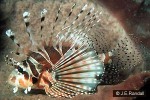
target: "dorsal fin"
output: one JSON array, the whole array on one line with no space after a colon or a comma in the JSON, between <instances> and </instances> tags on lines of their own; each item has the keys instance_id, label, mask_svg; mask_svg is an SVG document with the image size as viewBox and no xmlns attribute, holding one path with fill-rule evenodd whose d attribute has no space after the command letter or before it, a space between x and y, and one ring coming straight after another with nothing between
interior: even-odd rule
<instances>
[{"instance_id":1,"label":"dorsal fin","mask_svg":"<svg viewBox=\"0 0 150 100\"><path fill-rule=\"evenodd\" d=\"M72 14L74 7L75 9L76 3L74 3L73 6L72 6L70 11L64 22L64 28L65 26L65 25L67 21L70 17Z\"/></svg>"},{"instance_id":2,"label":"dorsal fin","mask_svg":"<svg viewBox=\"0 0 150 100\"><path fill-rule=\"evenodd\" d=\"M6 35L13 40L14 43L19 47L20 47L20 45L16 39L15 37L15 33L11 31L13 30L10 29L6 31Z\"/></svg>"}]
</instances>

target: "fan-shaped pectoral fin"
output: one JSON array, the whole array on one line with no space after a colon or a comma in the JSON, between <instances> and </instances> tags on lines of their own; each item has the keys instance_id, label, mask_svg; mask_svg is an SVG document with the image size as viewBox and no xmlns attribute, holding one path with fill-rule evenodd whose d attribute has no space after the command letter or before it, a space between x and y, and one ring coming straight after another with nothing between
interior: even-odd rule
<instances>
[{"instance_id":1,"label":"fan-shaped pectoral fin","mask_svg":"<svg viewBox=\"0 0 150 100\"><path fill-rule=\"evenodd\" d=\"M49 96L53 96L51 95L52 93L49 89L51 88L47 85L43 88L45 89L45 93Z\"/></svg>"}]
</instances>

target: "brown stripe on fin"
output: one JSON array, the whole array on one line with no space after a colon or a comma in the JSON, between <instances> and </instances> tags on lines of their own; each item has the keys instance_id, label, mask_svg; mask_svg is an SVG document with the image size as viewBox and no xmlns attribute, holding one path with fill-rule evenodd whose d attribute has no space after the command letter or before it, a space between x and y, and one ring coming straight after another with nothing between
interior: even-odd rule
<instances>
[{"instance_id":1,"label":"brown stripe on fin","mask_svg":"<svg viewBox=\"0 0 150 100\"><path fill-rule=\"evenodd\" d=\"M38 71L37 70L35 65L28 59L27 58L27 63L28 63L33 75L36 77L40 76L39 75Z\"/></svg>"},{"instance_id":2,"label":"brown stripe on fin","mask_svg":"<svg viewBox=\"0 0 150 100\"><path fill-rule=\"evenodd\" d=\"M61 57L61 55L52 47L54 46L48 47L50 46L46 46L45 49L46 50L48 54L51 59L51 61L54 65Z\"/></svg>"},{"instance_id":3,"label":"brown stripe on fin","mask_svg":"<svg viewBox=\"0 0 150 100\"><path fill-rule=\"evenodd\" d=\"M24 71L24 73L23 73L26 80L30 79L29 78L29 74L28 73Z\"/></svg>"},{"instance_id":4,"label":"brown stripe on fin","mask_svg":"<svg viewBox=\"0 0 150 100\"><path fill-rule=\"evenodd\" d=\"M47 52L44 47L40 49L39 47L38 51L35 52L38 53L45 58L46 61L47 59L47 63L48 62L52 65L50 66L54 66L54 64L52 63L50 58Z\"/></svg>"},{"instance_id":5,"label":"brown stripe on fin","mask_svg":"<svg viewBox=\"0 0 150 100\"><path fill-rule=\"evenodd\" d=\"M42 70L46 70L51 69L52 66L51 65L41 54L33 52L32 52L27 56L29 56L35 59L40 65L37 66L37 68L41 70L42 72Z\"/></svg>"}]
</instances>

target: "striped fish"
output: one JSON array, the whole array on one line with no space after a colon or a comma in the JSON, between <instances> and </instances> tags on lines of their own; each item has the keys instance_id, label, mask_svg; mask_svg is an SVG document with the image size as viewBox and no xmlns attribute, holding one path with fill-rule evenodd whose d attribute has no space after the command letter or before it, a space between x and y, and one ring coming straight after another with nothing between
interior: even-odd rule
<instances>
[{"instance_id":1,"label":"striped fish","mask_svg":"<svg viewBox=\"0 0 150 100\"><path fill-rule=\"evenodd\" d=\"M20 57L25 56L25 59L21 61L18 61L13 58L6 56L6 60L8 64L12 65L15 69L11 73L8 79L8 81L11 85L15 86L13 90L14 94L18 91L18 87L24 89L26 94L32 89L30 88L35 88L44 89L47 95L54 97L62 97L71 98L77 95L82 94L92 94L96 92L97 85L101 83L101 78L103 74L104 70L104 64L111 61L107 61L109 56L105 58L105 54L98 55L93 47L92 42L86 33L88 33L100 20L98 11L94 11L94 7L88 7L88 4L83 5L80 9L76 16L72 15L74 10L76 6L76 2L71 8L65 19L60 21L60 15L62 8L62 3L59 7L53 22L52 28L49 34L43 32L45 26L41 24L39 28L39 33L34 33L31 26L32 22L30 19L31 14L30 11L25 11L23 14L24 25L26 28L26 33L29 40L30 47L26 47L26 45L19 43L19 40L17 40L17 34L10 29L6 31L7 36L11 38L16 45L17 45L19 50L14 53ZM39 15L41 23L45 21L48 10L44 8ZM73 16L72 22L67 21ZM59 26L59 31L57 30ZM28 51L27 53L24 51Z\"/></svg>"},{"instance_id":2,"label":"striped fish","mask_svg":"<svg viewBox=\"0 0 150 100\"><path fill-rule=\"evenodd\" d=\"M62 2L56 0L55 2L47 1L31 5L16 6L17 12L16 10L15 18L12 22L11 28L6 31L6 35L12 39L17 48L13 51L11 55L6 55L6 60L9 65L14 67L14 69L9 76L8 83L14 86L13 92L16 93L18 90L18 88L23 88L26 94L33 89L43 89L47 95L54 97L62 97L71 98L77 95L86 94L91 94L96 93L98 85L109 84L116 84L124 80L130 74L142 70L143 62L144 62L140 52L138 50L133 42L130 38L124 31L120 29L116 32L113 28L118 29L117 23L113 24L115 22L114 20L111 22L112 19L104 11L100 9L95 5L89 2L84 2L84 1L80 4L80 0L76 3L72 1L68 0L68 2L62 0ZM109 29L111 25L115 26L111 29Z\"/></svg>"}]
</instances>

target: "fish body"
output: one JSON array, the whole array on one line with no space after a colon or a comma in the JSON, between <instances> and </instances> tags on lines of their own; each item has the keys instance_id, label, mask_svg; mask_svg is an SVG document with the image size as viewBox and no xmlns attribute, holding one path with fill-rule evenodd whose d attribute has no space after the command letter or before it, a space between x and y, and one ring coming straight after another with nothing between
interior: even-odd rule
<instances>
[{"instance_id":1,"label":"fish body","mask_svg":"<svg viewBox=\"0 0 150 100\"><path fill-rule=\"evenodd\" d=\"M98 12L94 11L94 7L89 8L87 9L88 4L83 5L80 9L77 15L75 15L71 22L67 22L72 16L72 12L77 4L73 4L68 14L64 20L59 24L62 24L60 28L58 22L61 11L61 6L60 4L57 13L56 11L56 16L54 22L52 26L52 33L46 34L41 32L44 30L45 26L41 24L39 33L34 33L30 24L32 24L30 18L31 12L25 11L22 15L23 21L26 28L26 33L28 37L30 44L30 48L25 47L25 45L20 43L16 38L16 34L10 29L6 31L7 36L11 38L21 51L29 51L26 53L17 51L18 56L25 56L25 59L21 61L17 61L12 58L6 57L15 68L11 73L8 79L8 83L14 86L13 92L16 93L19 87L25 89L26 95L31 89L33 87L45 90L46 94L53 97L64 97L71 98L79 94L90 94L95 93L98 85L101 81L101 79L104 69L104 65L98 56L95 50L93 49L92 42L87 35L86 32L90 31L90 30L99 20L98 16ZM41 23L44 23L48 10L44 8L39 15ZM57 27L59 27L60 32L56 32ZM82 22L78 22L79 19ZM34 35L37 34L37 36Z\"/></svg>"},{"instance_id":2,"label":"fish body","mask_svg":"<svg viewBox=\"0 0 150 100\"><path fill-rule=\"evenodd\" d=\"M18 57L12 58L6 55L6 60L8 64L14 67L14 69L9 76L8 83L14 86L13 92L16 93L18 90L18 88L23 88L26 94L33 89L44 89L47 95L54 97L62 97L71 98L77 95L84 94L91 94L96 93L98 85L103 83L108 84L116 83L120 82L119 71L131 69L133 68L141 62L141 55L137 51L137 49L133 48L129 50L130 47L134 47L134 45L129 37L124 33L113 40L114 39L109 38L110 34L106 34L101 23L102 20L100 16L102 15L101 10L95 8L94 4L86 3L79 7L79 3L73 2L68 5L68 3L58 2L57 1L47 6L34 5L32 9L19 9L18 12L23 12L16 15L18 19L14 19L17 23L14 29L9 29L6 31L6 35L11 38L16 45L18 50L12 52ZM125 60L129 59L133 62L129 62ZM122 61L121 55L125 58ZM37 8L37 10L34 9Z\"/></svg>"}]
</instances>

